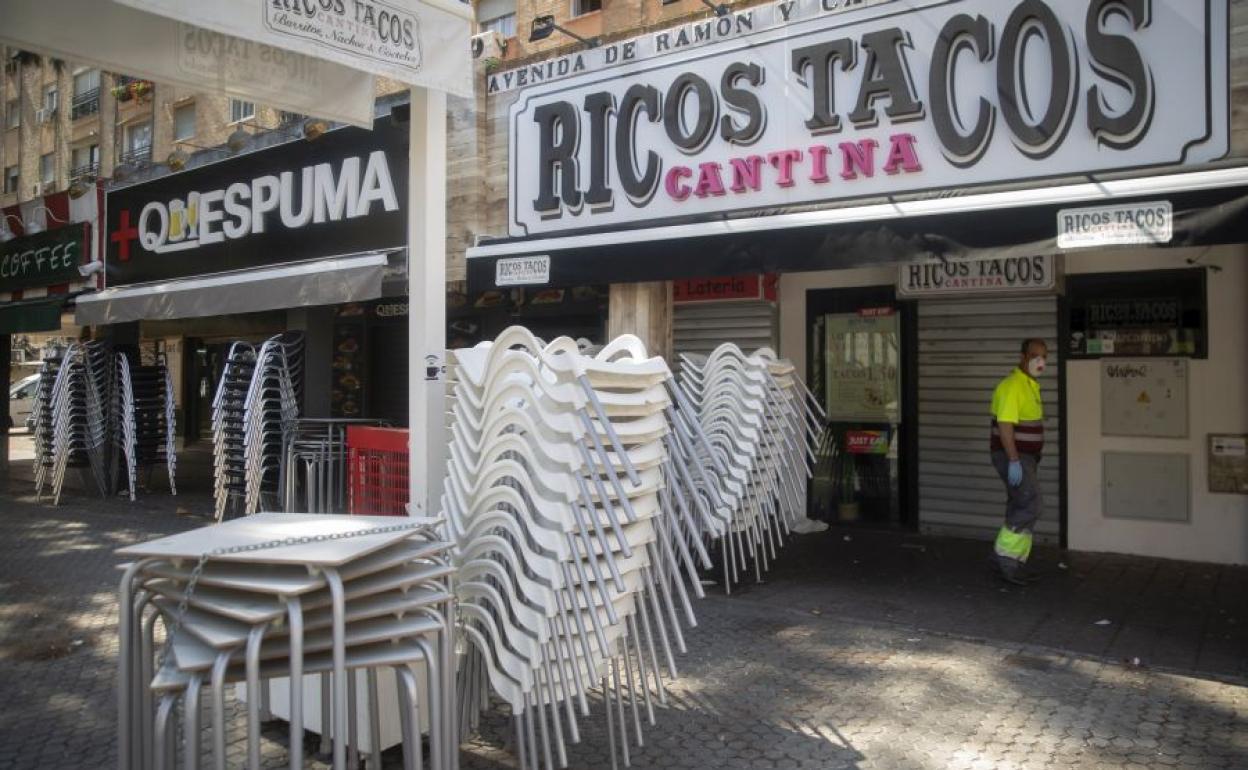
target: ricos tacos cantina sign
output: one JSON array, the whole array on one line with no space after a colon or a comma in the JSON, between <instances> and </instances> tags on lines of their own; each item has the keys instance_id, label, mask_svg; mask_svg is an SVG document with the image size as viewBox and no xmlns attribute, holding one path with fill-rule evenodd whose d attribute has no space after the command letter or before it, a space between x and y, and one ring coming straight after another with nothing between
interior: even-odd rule
<instances>
[{"instance_id":1,"label":"ricos tacos cantina sign","mask_svg":"<svg viewBox=\"0 0 1248 770\"><path fill-rule=\"evenodd\" d=\"M547 73L528 68L525 88L510 110L510 232L516 236L680 218L705 218L729 212L1149 166L1206 162L1224 155L1228 147L1227 0L904 0L854 3L844 0L792 0L606 47L590 62L573 58L552 62ZM496 91L517 82L520 73L500 73Z\"/></svg>"}]
</instances>

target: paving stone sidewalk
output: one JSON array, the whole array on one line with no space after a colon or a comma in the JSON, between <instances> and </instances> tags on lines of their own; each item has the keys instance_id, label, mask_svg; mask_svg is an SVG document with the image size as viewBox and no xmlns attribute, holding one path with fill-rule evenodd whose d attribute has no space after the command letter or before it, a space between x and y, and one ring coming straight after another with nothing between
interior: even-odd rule
<instances>
[{"instance_id":1,"label":"paving stone sidewalk","mask_svg":"<svg viewBox=\"0 0 1248 770\"><path fill-rule=\"evenodd\" d=\"M783 581L773 580L764 592L709 596L695 606L701 624L685 633L689 652L677 659L681 677L671 686L668 705L655 707L657 726L645 728L645 746L631 748L632 765L641 768L1131 768L1248 768L1248 687L1236 682L1123 666L1111 660L1012 641L961 639L920 630L920 624L849 619L836 611L814 613L800 599L786 600ZM136 505L74 497L55 509L20 495L0 497L0 768L115 768L116 547L203 524L208 501L180 496L175 504L166 496L147 496ZM463 747L464 770L514 768L507 717L500 711L486 717L479 736ZM594 701L594 714L581 722L582 743L570 749L570 768L610 768L603 705ZM285 725L267 725L264 767L285 767ZM231 714L231 767L242 767L241 725L236 707ZM385 767L402 766L394 751L387 753ZM308 767L327 768L321 759L309 758Z\"/></svg>"}]
</instances>

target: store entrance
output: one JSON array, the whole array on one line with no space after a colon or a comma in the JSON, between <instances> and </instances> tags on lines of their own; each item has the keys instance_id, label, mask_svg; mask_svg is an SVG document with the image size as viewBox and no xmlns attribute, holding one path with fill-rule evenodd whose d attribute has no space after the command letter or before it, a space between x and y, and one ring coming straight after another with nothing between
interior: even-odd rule
<instances>
[{"instance_id":1,"label":"store entrance","mask_svg":"<svg viewBox=\"0 0 1248 770\"><path fill-rule=\"evenodd\" d=\"M185 345L183 403L185 407L184 433L185 443L190 444L203 439L210 439L212 435L212 404L233 341L208 341L201 338L186 338Z\"/></svg>"},{"instance_id":2,"label":"store entrance","mask_svg":"<svg viewBox=\"0 0 1248 770\"><path fill-rule=\"evenodd\" d=\"M897 301L893 286L809 291L807 297L808 384L827 414L827 433L818 455L808 498L809 514L812 518L844 524L914 528L912 476L915 426L912 398L908 398L906 384L911 381L913 368L911 308Z\"/></svg>"}]
</instances>

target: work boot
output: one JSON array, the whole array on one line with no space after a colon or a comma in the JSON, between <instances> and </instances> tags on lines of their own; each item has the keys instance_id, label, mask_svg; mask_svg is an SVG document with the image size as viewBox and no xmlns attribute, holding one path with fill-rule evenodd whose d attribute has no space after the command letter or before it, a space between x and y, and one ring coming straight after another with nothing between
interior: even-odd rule
<instances>
[{"instance_id":1,"label":"work boot","mask_svg":"<svg viewBox=\"0 0 1248 770\"><path fill-rule=\"evenodd\" d=\"M1030 581L1023 577L1018 569L1009 570L1001 569L998 573L999 577L1005 582L1012 585L1022 587L1026 587L1030 585Z\"/></svg>"}]
</instances>

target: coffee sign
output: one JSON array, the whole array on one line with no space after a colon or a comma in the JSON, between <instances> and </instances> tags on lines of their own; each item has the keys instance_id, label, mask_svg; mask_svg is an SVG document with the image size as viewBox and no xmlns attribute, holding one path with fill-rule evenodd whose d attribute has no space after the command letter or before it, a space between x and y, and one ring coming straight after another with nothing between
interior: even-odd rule
<instances>
[{"instance_id":1,"label":"coffee sign","mask_svg":"<svg viewBox=\"0 0 1248 770\"><path fill-rule=\"evenodd\" d=\"M535 64L510 112L510 235L523 236L678 219L705 219L742 211L1158 165L1202 163L1224 155L1228 147L1227 0L912 0L902 3L791 0L610 46L598 70L584 62L553 60L545 73Z\"/></svg>"},{"instance_id":2,"label":"coffee sign","mask_svg":"<svg viewBox=\"0 0 1248 770\"><path fill-rule=\"evenodd\" d=\"M44 287L82 279L77 268L82 264L84 255L89 253L89 224L75 224L40 233L20 237L0 244L0 291L4 292L35 287Z\"/></svg>"}]
</instances>

